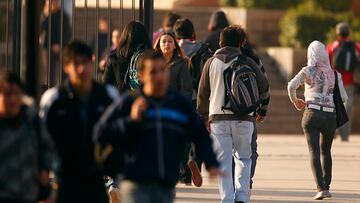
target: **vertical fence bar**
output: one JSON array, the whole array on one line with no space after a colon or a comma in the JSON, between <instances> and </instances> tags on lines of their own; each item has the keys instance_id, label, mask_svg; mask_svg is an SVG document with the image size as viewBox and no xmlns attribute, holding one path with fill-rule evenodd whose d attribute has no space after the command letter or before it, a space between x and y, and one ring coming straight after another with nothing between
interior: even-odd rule
<instances>
[{"instance_id":1,"label":"vertical fence bar","mask_svg":"<svg viewBox=\"0 0 360 203\"><path fill-rule=\"evenodd\" d=\"M96 24L95 29L96 27L95 34L95 78L97 78L98 71L99 59L99 0L96 0Z\"/></svg>"},{"instance_id":2,"label":"vertical fence bar","mask_svg":"<svg viewBox=\"0 0 360 203\"><path fill-rule=\"evenodd\" d=\"M135 16L135 0L132 0L132 18L134 21L136 17Z\"/></svg>"},{"instance_id":3,"label":"vertical fence bar","mask_svg":"<svg viewBox=\"0 0 360 203\"><path fill-rule=\"evenodd\" d=\"M47 78L47 85L49 89L50 87L51 69L51 44L52 26L52 13L51 9L52 5L52 0L47 0L49 1L48 16L48 31L47 35L48 39L48 55Z\"/></svg>"},{"instance_id":4,"label":"vertical fence bar","mask_svg":"<svg viewBox=\"0 0 360 203\"><path fill-rule=\"evenodd\" d=\"M7 14L6 15L6 26L5 30L6 34L6 47L5 64L5 68L8 69L8 65L9 51L9 23L10 7L10 0L7 0L6 5Z\"/></svg>"},{"instance_id":5,"label":"vertical fence bar","mask_svg":"<svg viewBox=\"0 0 360 203\"><path fill-rule=\"evenodd\" d=\"M123 30L124 22L123 23L124 19L124 11L123 0L120 0L120 26L121 32Z\"/></svg>"},{"instance_id":6,"label":"vertical fence bar","mask_svg":"<svg viewBox=\"0 0 360 203\"><path fill-rule=\"evenodd\" d=\"M85 22L84 26L85 34L85 42L87 42L87 28L88 14L88 9L87 0L85 0Z\"/></svg>"},{"instance_id":7,"label":"vertical fence bar","mask_svg":"<svg viewBox=\"0 0 360 203\"><path fill-rule=\"evenodd\" d=\"M63 49L64 27L64 1L66 0L61 0L61 7L60 11L61 9L60 26L60 57L59 55L60 59L59 58L60 62L60 67L58 67L59 69L59 79L61 85L62 79L62 74L63 60L62 55L63 55L62 53Z\"/></svg>"},{"instance_id":8,"label":"vertical fence bar","mask_svg":"<svg viewBox=\"0 0 360 203\"><path fill-rule=\"evenodd\" d=\"M11 65L12 70L16 72L16 73L20 73L21 50L20 46L21 44L21 26L22 8L22 4L20 0L14 0L13 3L13 10L14 12L13 17L12 46L12 67Z\"/></svg>"},{"instance_id":9,"label":"vertical fence bar","mask_svg":"<svg viewBox=\"0 0 360 203\"><path fill-rule=\"evenodd\" d=\"M40 50L38 40L39 40L40 22L40 18L41 8L40 1L36 1L32 2L26 2L26 13L27 17L25 21L26 22L27 32L24 32L26 37L26 43L25 47L26 47L25 55L26 67L26 72L25 77L27 93L36 99L38 99L38 88L39 80L37 79L38 75L38 71L40 66L39 53ZM21 4L17 5L21 7Z\"/></svg>"},{"instance_id":10,"label":"vertical fence bar","mask_svg":"<svg viewBox=\"0 0 360 203\"><path fill-rule=\"evenodd\" d=\"M139 20L142 22L144 22L144 17L143 19L144 13L144 0L139 0Z\"/></svg>"},{"instance_id":11,"label":"vertical fence bar","mask_svg":"<svg viewBox=\"0 0 360 203\"><path fill-rule=\"evenodd\" d=\"M75 37L75 27L76 11L76 0L73 0L72 3L72 38L74 41Z\"/></svg>"},{"instance_id":12,"label":"vertical fence bar","mask_svg":"<svg viewBox=\"0 0 360 203\"><path fill-rule=\"evenodd\" d=\"M108 36L107 41L107 51L110 51L111 37L112 33L110 32L112 32L112 28L111 24L112 26L111 13L112 13L111 8L111 0L108 0L108 33L107 38Z\"/></svg>"},{"instance_id":13,"label":"vertical fence bar","mask_svg":"<svg viewBox=\"0 0 360 203\"><path fill-rule=\"evenodd\" d=\"M144 2L144 20L143 22L146 29L147 33L150 38L150 42L152 42L153 24L153 5L154 1L152 0L143 0Z\"/></svg>"}]
</instances>

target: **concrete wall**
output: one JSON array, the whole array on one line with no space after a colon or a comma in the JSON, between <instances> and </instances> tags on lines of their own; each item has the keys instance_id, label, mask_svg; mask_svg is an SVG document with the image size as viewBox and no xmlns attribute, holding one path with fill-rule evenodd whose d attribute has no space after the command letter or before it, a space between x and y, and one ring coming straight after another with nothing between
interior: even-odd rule
<instances>
[{"instance_id":1,"label":"concrete wall","mask_svg":"<svg viewBox=\"0 0 360 203\"><path fill-rule=\"evenodd\" d=\"M293 76L297 74L302 67L306 66L306 50L290 48L291 47L269 47L268 49L267 47L267 52L279 65L280 70L284 78L288 80L290 80Z\"/></svg>"}]
</instances>

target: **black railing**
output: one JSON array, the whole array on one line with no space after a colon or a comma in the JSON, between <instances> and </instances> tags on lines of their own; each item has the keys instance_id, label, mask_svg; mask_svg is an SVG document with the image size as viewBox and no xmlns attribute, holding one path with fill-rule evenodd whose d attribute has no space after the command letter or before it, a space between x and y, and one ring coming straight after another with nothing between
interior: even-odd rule
<instances>
[{"instance_id":1,"label":"black railing","mask_svg":"<svg viewBox=\"0 0 360 203\"><path fill-rule=\"evenodd\" d=\"M99 20L103 18L108 19L108 26L106 42L106 50L110 50L111 38L111 34L112 30L117 29L121 32L128 20L139 20L143 22L148 32L152 34L153 4L153 0L133 0L129 1L119 0L40 0L33 1L27 0L6 0L0 2L0 20L2 29L0 35L0 68L10 69L20 74L32 96L37 96L37 92L41 93L47 89L60 83L63 79L62 68L63 64L62 57L62 51L64 46L72 39L79 39L89 43L90 36L94 35L95 43L94 49L95 71L95 78L98 74L98 66L102 55L99 51ZM130 7L125 8L124 2L130 4ZM45 12L44 5L47 3L48 7Z\"/></svg>"}]
</instances>

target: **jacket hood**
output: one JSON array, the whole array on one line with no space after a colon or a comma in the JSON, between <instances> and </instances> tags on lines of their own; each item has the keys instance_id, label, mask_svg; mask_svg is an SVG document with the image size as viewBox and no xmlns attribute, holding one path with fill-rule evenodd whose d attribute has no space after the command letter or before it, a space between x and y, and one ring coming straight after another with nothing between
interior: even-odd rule
<instances>
[{"instance_id":1,"label":"jacket hood","mask_svg":"<svg viewBox=\"0 0 360 203\"><path fill-rule=\"evenodd\" d=\"M324 44L318 41L314 41L309 45L307 53L307 66L310 67L314 66L320 69L331 69L330 63L329 56L327 52Z\"/></svg>"},{"instance_id":2,"label":"jacket hood","mask_svg":"<svg viewBox=\"0 0 360 203\"><path fill-rule=\"evenodd\" d=\"M201 42L193 41L186 39L181 39L178 43L179 45L183 50L185 54L185 55L189 57L193 55L200 49L202 45Z\"/></svg>"},{"instance_id":3,"label":"jacket hood","mask_svg":"<svg viewBox=\"0 0 360 203\"><path fill-rule=\"evenodd\" d=\"M232 60L236 57L237 57L242 54L240 48L232 47L224 47L219 49L215 52L214 57L217 58L223 62L226 63L230 62Z\"/></svg>"}]
</instances>

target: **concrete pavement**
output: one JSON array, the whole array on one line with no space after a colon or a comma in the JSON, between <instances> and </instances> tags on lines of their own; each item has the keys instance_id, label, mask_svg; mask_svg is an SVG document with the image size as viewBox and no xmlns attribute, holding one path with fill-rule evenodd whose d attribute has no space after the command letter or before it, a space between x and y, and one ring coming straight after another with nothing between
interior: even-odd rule
<instances>
[{"instance_id":1,"label":"concrete pavement","mask_svg":"<svg viewBox=\"0 0 360 203\"><path fill-rule=\"evenodd\" d=\"M308 150L305 139L303 135L259 135L258 145L259 158L251 198L251 202L256 203L296 203L319 202L344 203L360 203L360 136L354 136L350 137L350 142L346 143L341 142L339 138L334 140L332 151L333 157L333 180L331 186L331 190L333 198L320 201L312 200L312 196L316 194L316 187L311 170L309 159ZM212 203L219 202L219 197L217 185L217 181L209 181L206 171L204 174L204 185L200 188L191 187L182 185L177 185L177 196L176 203L198 203L203 202Z\"/></svg>"}]
</instances>

